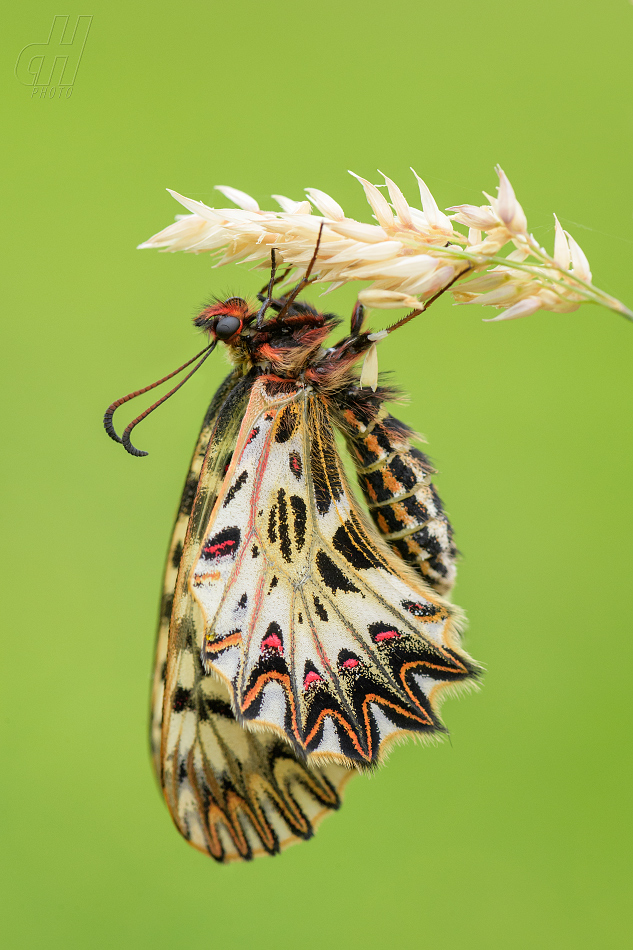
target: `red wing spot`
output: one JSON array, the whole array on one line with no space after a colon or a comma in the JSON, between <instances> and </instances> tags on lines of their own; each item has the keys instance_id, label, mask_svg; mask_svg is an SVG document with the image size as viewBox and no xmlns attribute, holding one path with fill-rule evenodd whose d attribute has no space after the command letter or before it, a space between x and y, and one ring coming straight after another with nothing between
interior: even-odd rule
<instances>
[{"instance_id":1,"label":"red wing spot","mask_svg":"<svg viewBox=\"0 0 633 950\"><path fill-rule=\"evenodd\" d=\"M213 561L226 556L235 557L240 544L241 536L240 529L236 526L231 526L221 530L207 541L202 550L201 554L204 559L208 561Z\"/></svg>"},{"instance_id":2,"label":"red wing spot","mask_svg":"<svg viewBox=\"0 0 633 950\"><path fill-rule=\"evenodd\" d=\"M293 451L289 455L289 466L291 471L296 478L300 479L302 475L302 462L299 453Z\"/></svg>"},{"instance_id":3,"label":"red wing spot","mask_svg":"<svg viewBox=\"0 0 633 950\"><path fill-rule=\"evenodd\" d=\"M396 638L400 638L400 634L395 630L389 630L378 633L375 637L375 642L379 642Z\"/></svg>"},{"instance_id":4,"label":"red wing spot","mask_svg":"<svg viewBox=\"0 0 633 950\"><path fill-rule=\"evenodd\" d=\"M309 671L305 676L304 685L304 689L308 689L312 684L316 683L323 682L323 678L317 673L313 671Z\"/></svg>"},{"instance_id":5,"label":"red wing spot","mask_svg":"<svg viewBox=\"0 0 633 950\"><path fill-rule=\"evenodd\" d=\"M245 445L248 445L255 439L259 432L259 427L254 427L249 434L249 435L246 441Z\"/></svg>"},{"instance_id":6,"label":"red wing spot","mask_svg":"<svg viewBox=\"0 0 633 950\"><path fill-rule=\"evenodd\" d=\"M351 669L355 668L359 665L359 661L354 658L348 658L341 664L343 669Z\"/></svg>"},{"instance_id":7,"label":"red wing spot","mask_svg":"<svg viewBox=\"0 0 633 950\"><path fill-rule=\"evenodd\" d=\"M234 549L236 542L232 540L227 540L218 544L207 547L206 546L203 552L213 558L219 557L229 553Z\"/></svg>"},{"instance_id":8,"label":"red wing spot","mask_svg":"<svg viewBox=\"0 0 633 950\"><path fill-rule=\"evenodd\" d=\"M395 639L399 639L401 637L401 633L396 629L383 622L377 622L369 625L368 631L374 643L378 643Z\"/></svg>"},{"instance_id":9,"label":"red wing spot","mask_svg":"<svg viewBox=\"0 0 633 950\"><path fill-rule=\"evenodd\" d=\"M274 633L270 633L262 642L262 649L272 649L282 652L282 642L278 635Z\"/></svg>"}]
</instances>

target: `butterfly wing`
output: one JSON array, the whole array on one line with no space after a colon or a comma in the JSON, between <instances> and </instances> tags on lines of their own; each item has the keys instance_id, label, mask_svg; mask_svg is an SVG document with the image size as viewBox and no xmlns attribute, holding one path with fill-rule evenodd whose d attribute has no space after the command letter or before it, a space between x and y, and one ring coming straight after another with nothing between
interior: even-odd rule
<instances>
[{"instance_id":1,"label":"butterfly wing","mask_svg":"<svg viewBox=\"0 0 633 950\"><path fill-rule=\"evenodd\" d=\"M150 713L150 745L154 769L159 781L161 774L161 745L162 717L167 660L169 629L174 599L175 586L188 523L190 517L204 459L219 412L225 400L238 381L238 374L231 372L219 387L206 413L195 448L176 517L169 548L165 571L156 642ZM217 494L221 484L221 479L216 472L211 490Z\"/></svg>"},{"instance_id":2,"label":"butterfly wing","mask_svg":"<svg viewBox=\"0 0 633 950\"><path fill-rule=\"evenodd\" d=\"M233 715L228 687L215 675L204 673L195 644L199 638L187 602L179 602L175 593L178 571L185 551L200 538L200 519L213 505L222 484L251 384L232 373L219 389L207 413L193 457L169 551L156 652L151 731L153 762L172 816L183 836L195 847L222 862L278 852L293 843L311 836L322 818L340 805L341 790L352 772L337 764L325 764L322 769L310 769L279 736L246 732ZM179 618L168 636L173 613Z\"/></svg>"},{"instance_id":3,"label":"butterfly wing","mask_svg":"<svg viewBox=\"0 0 633 950\"><path fill-rule=\"evenodd\" d=\"M376 763L389 743L402 734L441 731L435 700L442 686L454 685L475 675L478 668L458 647L459 614L406 566L365 522L345 480L325 400L301 384L260 375L253 385L229 470L197 547L191 544L191 561L178 580L190 590L198 617L196 647L206 669L217 673L229 689L236 718L250 728L282 736L312 764L335 762L347 765Z\"/></svg>"}]
</instances>

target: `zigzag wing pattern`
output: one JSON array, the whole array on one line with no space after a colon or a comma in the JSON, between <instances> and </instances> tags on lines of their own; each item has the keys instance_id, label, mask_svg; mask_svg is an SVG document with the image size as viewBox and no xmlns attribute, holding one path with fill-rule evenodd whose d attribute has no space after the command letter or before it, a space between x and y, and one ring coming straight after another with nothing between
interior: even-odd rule
<instances>
[{"instance_id":1,"label":"zigzag wing pattern","mask_svg":"<svg viewBox=\"0 0 633 950\"><path fill-rule=\"evenodd\" d=\"M289 744L272 734L246 732L237 722L231 708L229 689L218 677L203 670L197 648L196 618L185 590L185 603L173 599L177 575L191 542L199 543L200 521L213 506L221 485L251 382L237 386L233 373L221 386L207 413L192 461L174 531L167 564L158 638L152 704L152 750L155 767L174 821L183 835L194 847L223 862L273 854L302 839L310 838L322 818L340 805L342 788L353 773L337 764L327 764L321 769L311 769L297 759ZM168 641L171 613L176 615Z\"/></svg>"},{"instance_id":2,"label":"zigzag wing pattern","mask_svg":"<svg viewBox=\"0 0 633 950\"><path fill-rule=\"evenodd\" d=\"M264 376L255 381L229 470L191 568L190 587L201 614L197 644L205 669L215 671L229 687L237 719L254 729L271 731L287 739L311 763L371 764L377 761L388 744L401 734L442 730L434 702L440 688L475 676L477 667L457 646L459 613L422 582L365 523L343 475L325 402L303 384Z\"/></svg>"}]
</instances>

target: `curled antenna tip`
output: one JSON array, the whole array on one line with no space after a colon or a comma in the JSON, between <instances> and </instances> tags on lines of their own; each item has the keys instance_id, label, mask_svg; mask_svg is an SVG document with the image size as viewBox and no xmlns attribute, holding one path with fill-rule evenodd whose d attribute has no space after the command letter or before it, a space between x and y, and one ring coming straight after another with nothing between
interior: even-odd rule
<instances>
[{"instance_id":1,"label":"curled antenna tip","mask_svg":"<svg viewBox=\"0 0 633 950\"><path fill-rule=\"evenodd\" d=\"M217 345L217 340L213 340L209 345L180 367L161 379L142 389L131 393L113 403L106 411L103 421L106 432L110 438L123 445L127 452L136 457L147 456L147 452L138 449L131 443L130 434L137 424L175 393L201 366ZM192 370L171 390L157 401L129 424L125 430L122 437L118 436L113 426L113 415L117 408L130 400L155 388L187 367L201 356L203 357Z\"/></svg>"}]
</instances>

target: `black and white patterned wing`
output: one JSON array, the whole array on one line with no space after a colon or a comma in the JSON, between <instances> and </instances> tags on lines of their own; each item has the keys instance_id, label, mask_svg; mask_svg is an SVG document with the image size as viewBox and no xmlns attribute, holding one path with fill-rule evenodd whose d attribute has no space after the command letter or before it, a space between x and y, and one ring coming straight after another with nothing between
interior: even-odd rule
<instances>
[{"instance_id":1,"label":"black and white patterned wing","mask_svg":"<svg viewBox=\"0 0 633 950\"><path fill-rule=\"evenodd\" d=\"M388 744L401 734L442 731L436 700L441 688L473 678L478 668L458 646L459 613L406 566L365 522L345 480L335 444L326 403L303 385L261 376L254 383L229 470L187 575L181 580L188 585L200 615L198 647L205 669L215 671L229 688L237 720L253 729L278 733L312 764L337 761L348 766L377 762Z\"/></svg>"},{"instance_id":2,"label":"black and white patterned wing","mask_svg":"<svg viewBox=\"0 0 633 950\"><path fill-rule=\"evenodd\" d=\"M152 705L152 749L154 765L169 808L178 829L193 846L220 861L247 859L262 854L273 854L302 839L310 838L323 816L339 807L343 787L353 772L333 763L314 770L298 759L288 743L275 734L252 734L239 725L232 711L229 690L220 678L203 670L197 648L196 620L174 596L179 568L190 539L198 539L203 512L212 509L223 480L250 387L250 381L239 384L236 374L228 377L211 404L197 444L175 526L168 559L157 646ZM178 619L169 638L170 621L174 611Z\"/></svg>"}]
</instances>

